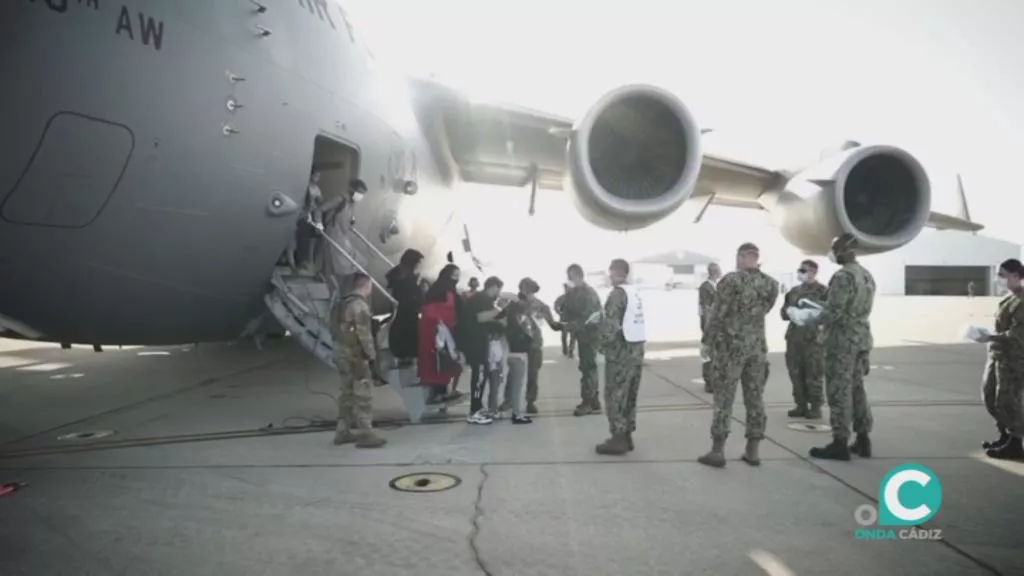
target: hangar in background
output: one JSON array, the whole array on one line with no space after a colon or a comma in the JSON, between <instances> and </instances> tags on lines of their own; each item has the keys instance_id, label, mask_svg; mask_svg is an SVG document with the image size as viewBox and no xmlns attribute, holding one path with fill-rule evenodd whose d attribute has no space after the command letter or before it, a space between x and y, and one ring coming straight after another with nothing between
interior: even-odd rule
<instances>
[{"instance_id":1,"label":"hangar in background","mask_svg":"<svg viewBox=\"0 0 1024 576\"><path fill-rule=\"evenodd\" d=\"M912 242L899 250L863 258L864 263L871 271L878 287L878 294L891 295L967 295L969 284L973 284L974 294L979 296L998 295L996 277L998 265L1007 258L1021 258L1021 245L980 235L962 232L925 230Z\"/></svg>"}]
</instances>

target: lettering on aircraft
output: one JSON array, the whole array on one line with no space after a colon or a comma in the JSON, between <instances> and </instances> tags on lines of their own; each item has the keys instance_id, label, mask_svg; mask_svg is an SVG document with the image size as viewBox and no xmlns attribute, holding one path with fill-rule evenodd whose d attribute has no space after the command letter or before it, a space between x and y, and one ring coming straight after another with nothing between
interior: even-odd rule
<instances>
[{"instance_id":1,"label":"lettering on aircraft","mask_svg":"<svg viewBox=\"0 0 1024 576\"><path fill-rule=\"evenodd\" d=\"M157 51L161 51L164 28L164 24L162 20L156 20L140 11L137 15L138 21L139 38L143 45L151 46ZM127 36L130 40L135 40L135 31L133 28L133 21L130 12L126 6L122 5L117 24L116 34Z\"/></svg>"},{"instance_id":2,"label":"lettering on aircraft","mask_svg":"<svg viewBox=\"0 0 1024 576\"><path fill-rule=\"evenodd\" d=\"M332 29L337 30L337 29L330 15L327 0L298 0L299 6L307 9L310 14L318 16L320 20L328 23Z\"/></svg>"},{"instance_id":3,"label":"lettering on aircraft","mask_svg":"<svg viewBox=\"0 0 1024 576\"><path fill-rule=\"evenodd\" d=\"M66 13L72 0L41 0L28 0L34 4L41 3L46 5L50 10L59 13ZM86 7L90 7L95 10L99 10L99 0L76 0L76 3L80 5L84 4Z\"/></svg>"}]
</instances>

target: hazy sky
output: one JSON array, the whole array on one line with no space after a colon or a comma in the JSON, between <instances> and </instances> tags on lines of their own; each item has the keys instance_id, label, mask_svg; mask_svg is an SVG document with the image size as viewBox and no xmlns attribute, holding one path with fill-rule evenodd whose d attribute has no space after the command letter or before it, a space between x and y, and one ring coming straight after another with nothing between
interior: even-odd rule
<instances>
[{"instance_id":1,"label":"hazy sky","mask_svg":"<svg viewBox=\"0 0 1024 576\"><path fill-rule=\"evenodd\" d=\"M440 79L484 99L507 101L576 117L606 89L627 82L652 82L673 91L691 108L701 125L717 130L706 139L707 150L775 167L789 167L844 139L900 144L923 160L932 178L934 210L954 210L955 172L962 173L973 217L988 226L987 234L1023 243L1018 212L1007 207L1020 205L1016 168L1024 158L1020 135L1024 133L1024 40L1019 27L1024 20L1024 1L1004 0L634 0L628 2L565 0L350 0L343 2L380 57L416 74L434 73ZM708 223L683 231L682 217L631 237L630 245L698 238L732 246L736 229L762 237L761 215L735 216L722 211ZM585 234L624 246L617 236L590 231ZM544 198L553 210L562 200Z\"/></svg>"}]
</instances>

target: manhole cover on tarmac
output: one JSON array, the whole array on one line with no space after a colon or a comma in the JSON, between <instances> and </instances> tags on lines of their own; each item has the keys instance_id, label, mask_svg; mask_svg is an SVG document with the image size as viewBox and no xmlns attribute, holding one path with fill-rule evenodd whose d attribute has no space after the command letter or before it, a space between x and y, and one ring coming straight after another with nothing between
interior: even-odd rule
<instances>
[{"instance_id":1,"label":"manhole cover on tarmac","mask_svg":"<svg viewBox=\"0 0 1024 576\"><path fill-rule=\"evenodd\" d=\"M831 425L820 423L798 422L788 422L787 427L794 430L804 432L813 432L818 433L831 431Z\"/></svg>"},{"instance_id":2,"label":"manhole cover on tarmac","mask_svg":"<svg viewBox=\"0 0 1024 576\"><path fill-rule=\"evenodd\" d=\"M115 434L115 431L111 430L95 430L93 431L87 431L75 432L61 435L56 438L60 441L92 439L96 439L106 437Z\"/></svg>"},{"instance_id":3,"label":"manhole cover on tarmac","mask_svg":"<svg viewBox=\"0 0 1024 576\"><path fill-rule=\"evenodd\" d=\"M456 487L461 483L461 479L452 475L441 473L417 473L400 476L394 479L388 484L393 489L405 492L437 492L447 490Z\"/></svg>"}]
</instances>

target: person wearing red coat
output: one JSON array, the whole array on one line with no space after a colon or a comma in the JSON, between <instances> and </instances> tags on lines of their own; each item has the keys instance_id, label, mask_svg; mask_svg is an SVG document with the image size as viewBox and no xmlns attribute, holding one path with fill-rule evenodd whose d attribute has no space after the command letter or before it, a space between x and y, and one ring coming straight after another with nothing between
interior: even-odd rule
<instances>
[{"instance_id":1,"label":"person wearing red coat","mask_svg":"<svg viewBox=\"0 0 1024 576\"><path fill-rule=\"evenodd\" d=\"M424 299L419 322L418 361L418 371L421 385L432 387L430 399L435 402L446 395L448 385L461 373L462 368L457 358L450 358L445 350L438 351L436 343L439 324L443 324L448 330L454 343L457 329L458 315L461 305L461 299L456 288L461 270L453 264L448 264L440 272L437 279L430 287Z\"/></svg>"}]
</instances>

